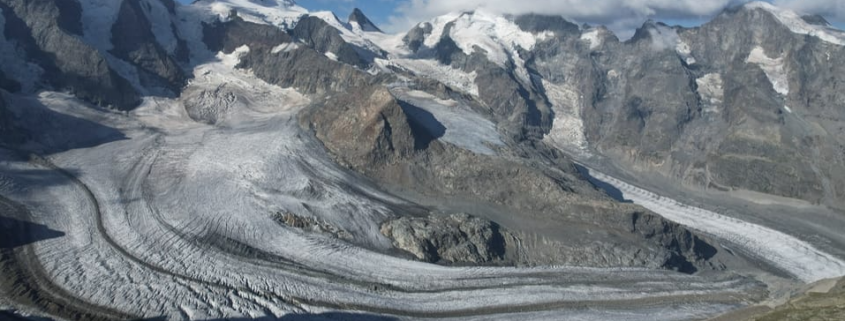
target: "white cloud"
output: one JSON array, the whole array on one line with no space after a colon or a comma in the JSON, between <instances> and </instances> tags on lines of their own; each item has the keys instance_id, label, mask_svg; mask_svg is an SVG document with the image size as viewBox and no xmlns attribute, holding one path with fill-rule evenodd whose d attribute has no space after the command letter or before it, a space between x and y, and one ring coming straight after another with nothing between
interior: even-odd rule
<instances>
[{"instance_id":1,"label":"white cloud","mask_svg":"<svg viewBox=\"0 0 845 321\"><path fill-rule=\"evenodd\" d=\"M537 13L561 15L574 21L606 25L616 31L629 31L639 26L647 19L694 19L707 18L719 12L727 6L748 1L746 0L560 0L554 1L544 0L409 0L397 8L396 15L390 18L387 29L393 31L404 31L421 21L427 21L433 17L455 11L464 11L483 8L491 12L513 14ZM812 2L815 0L785 0L796 2ZM828 0L829 3L841 2L845 0Z\"/></svg>"},{"instance_id":2,"label":"white cloud","mask_svg":"<svg viewBox=\"0 0 845 321\"><path fill-rule=\"evenodd\" d=\"M791 9L801 13L822 15L833 21L845 22L845 0L775 0L773 4L783 7Z\"/></svg>"}]
</instances>

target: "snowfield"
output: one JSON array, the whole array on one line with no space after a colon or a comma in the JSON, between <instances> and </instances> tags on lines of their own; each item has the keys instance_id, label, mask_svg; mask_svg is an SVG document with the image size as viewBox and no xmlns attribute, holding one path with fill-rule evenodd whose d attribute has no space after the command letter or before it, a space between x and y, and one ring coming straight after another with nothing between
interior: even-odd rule
<instances>
[{"instance_id":1,"label":"snowfield","mask_svg":"<svg viewBox=\"0 0 845 321\"><path fill-rule=\"evenodd\" d=\"M488 155L495 155L496 153L491 147L504 146L495 124L489 120L476 113L469 107L452 100L442 100L425 92L396 87L390 90L396 98L431 113L437 122L445 126L445 132L441 138L443 141L479 154ZM405 110L411 117L415 116L413 111ZM432 124L436 126L440 124Z\"/></svg>"},{"instance_id":2,"label":"snowfield","mask_svg":"<svg viewBox=\"0 0 845 321\"><path fill-rule=\"evenodd\" d=\"M789 94L790 87L789 86L788 76L784 64L784 57L770 58L762 47L755 47L750 54L746 61L748 63L757 64L764 72L771 83L775 91L780 94L785 96Z\"/></svg>"}]
</instances>

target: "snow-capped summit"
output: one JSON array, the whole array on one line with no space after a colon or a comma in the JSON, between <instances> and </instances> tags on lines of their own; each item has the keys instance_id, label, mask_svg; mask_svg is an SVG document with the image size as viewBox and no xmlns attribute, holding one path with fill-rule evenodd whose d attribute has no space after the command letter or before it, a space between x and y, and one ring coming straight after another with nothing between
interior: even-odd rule
<instances>
[{"instance_id":1,"label":"snow-capped summit","mask_svg":"<svg viewBox=\"0 0 845 321\"><path fill-rule=\"evenodd\" d=\"M503 66L508 62L509 58L519 58L517 53L518 49L531 50L537 42L552 37L552 32L533 33L524 31L513 21L503 16L480 9L472 12L452 13L438 17L431 21L432 30L425 39L424 45L432 49L445 36L450 37L465 54L470 55L479 49L485 52L490 61Z\"/></svg>"},{"instance_id":2,"label":"snow-capped summit","mask_svg":"<svg viewBox=\"0 0 845 321\"><path fill-rule=\"evenodd\" d=\"M833 44L845 46L845 33L841 30L836 29L825 23L811 23L795 12L787 9L781 8L766 2L760 1L755 1L744 5L742 9L751 10L763 10L771 14L781 23L795 33L812 36Z\"/></svg>"},{"instance_id":3,"label":"snow-capped summit","mask_svg":"<svg viewBox=\"0 0 845 321\"><path fill-rule=\"evenodd\" d=\"M355 8L348 18L348 23L354 28L359 28L365 32L382 32L359 8Z\"/></svg>"},{"instance_id":4,"label":"snow-capped summit","mask_svg":"<svg viewBox=\"0 0 845 321\"><path fill-rule=\"evenodd\" d=\"M223 21L229 19L233 11L241 18L247 21L255 23L272 25L287 28L292 28L299 19L309 11L299 6L292 0L198 0L191 5L206 9L218 16Z\"/></svg>"}]
</instances>

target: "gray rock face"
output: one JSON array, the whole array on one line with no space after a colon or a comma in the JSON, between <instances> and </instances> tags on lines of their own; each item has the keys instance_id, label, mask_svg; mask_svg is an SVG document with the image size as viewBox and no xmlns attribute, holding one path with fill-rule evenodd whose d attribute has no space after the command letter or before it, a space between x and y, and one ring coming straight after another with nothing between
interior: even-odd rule
<instances>
[{"instance_id":1,"label":"gray rock face","mask_svg":"<svg viewBox=\"0 0 845 321\"><path fill-rule=\"evenodd\" d=\"M139 99L129 82L122 78L110 68L103 56L96 50L83 42L78 36L81 28L78 22L79 6L65 3L71 1L43 0L24 1L2 0L0 4L6 23L5 32L8 38L16 41L20 48L25 53L28 60L40 66L45 72L43 79L57 89L68 90L80 98L104 106L112 106L118 109L131 109L139 103Z\"/></svg>"},{"instance_id":2,"label":"gray rock face","mask_svg":"<svg viewBox=\"0 0 845 321\"><path fill-rule=\"evenodd\" d=\"M117 57L130 62L138 67L141 83L146 88L156 87L165 88L172 93L178 94L186 78L180 66L161 46L157 41L153 33L151 24L144 12L139 1L122 1L117 20L112 27L112 37L111 41L114 47L110 52Z\"/></svg>"},{"instance_id":3,"label":"gray rock face","mask_svg":"<svg viewBox=\"0 0 845 321\"><path fill-rule=\"evenodd\" d=\"M573 103L580 111L586 137L592 148L614 160L620 166L634 172L658 173L687 185L705 188L749 190L843 208L845 170L843 158L842 123L845 100L837 86L841 83L843 48L813 37L793 33L766 10L739 7L728 10L700 28L675 28L652 22L646 23L631 40L621 44L611 37L590 49L583 40L560 37L538 44L529 63L534 71L546 81L572 89L583 98ZM783 79L776 87L767 71L754 59L763 59L782 72Z\"/></svg>"},{"instance_id":4,"label":"gray rock face","mask_svg":"<svg viewBox=\"0 0 845 321\"><path fill-rule=\"evenodd\" d=\"M14 123L13 115L7 108L7 104L4 91L0 89L0 145L7 145L5 144L13 145L22 141L22 137ZM1 72L0 76L2 76Z\"/></svg>"},{"instance_id":5,"label":"gray rock face","mask_svg":"<svg viewBox=\"0 0 845 321\"><path fill-rule=\"evenodd\" d=\"M566 35L580 35L580 27L560 16L545 15L537 14L527 14L517 16L512 20L519 26L521 30L537 33L545 31L551 31L555 32L557 36Z\"/></svg>"},{"instance_id":6,"label":"gray rock face","mask_svg":"<svg viewBox=\"0 0 845 321\"><path fill-rule=\"evenodd\" d=\"M348 22L352 23L353 22L357 23L363 31L370 32L382 32L359 8L355 8L348 18Z\"/></svg>"},{"instance_id":7,"label":"gray rock face","mask_svg":"<svg viewBox=\"0 0 845 321\"><path fill-rule=\"evenodd\" d=\"M342 39L339 31L318 17L308 16L300 20L291 32L292 36L323 54L327 53L331 53L337 56L337 60L358 67L365 68L370 65L376 54L348 43Z\"/></svg>"},{"instance_id":8,"label":"gray rock face","mask_svg":"<svg viewBox=\"0 0 845 321\"><path fill-rule=\"evenodd\" d=\"M413 28L403 37L403 41L408 48L413 52L416 52L422 47L426 37L432 32L433 28L430 23L423 23L418 25Z\"/></svg>"},{"instance_id":9,"label":"gray rock face","mask_svg":"<svg viewBox=\"0 0 845 321\"><path fill-rule=\"evenodd\" d=\"M230 53L239 47L246 45L253 49L272 47L279 44L292 42L292 38L285 32L275 27L247 22L238 17L234 17L230 21L224 22L216 22L210 25L203 23L203 41L210 50L214 52L220 51Z\"/></svg>"},{"instance_id":10,"label":"gray rock face","mask_svg":"<svg viewBox=\"0 0 845 321\"><path fill-rule=\"evenodd\" d=\"M501 262L514 255L516 248L516 241L515 237L495 223L465 214L454 214L447 216L435 215L423 218L404 217L388 221L382 224L381 233L392 240L396 247L410 253L419 260L434 263L466 263L479 264Z\"/></svg>"},{"instance_id":11,"label":"gray rock face","mask_svg":"<svg viewBox=\"0 0 845 321\"><path fill-rule=\"evenodd\" d=\"M340 239L348 240L352 240L352 235L348 232L323 221L321 221L312 217L305 217L285 212L280 212L278 213L274 213L273 218L275 221L287 226L314 233L317 233Z\"/></svg>"}]
</instances>

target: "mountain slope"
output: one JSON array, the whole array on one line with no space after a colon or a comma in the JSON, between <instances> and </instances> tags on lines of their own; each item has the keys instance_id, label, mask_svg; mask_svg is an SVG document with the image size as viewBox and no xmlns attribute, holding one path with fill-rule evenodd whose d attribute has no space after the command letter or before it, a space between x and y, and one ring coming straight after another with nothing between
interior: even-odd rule
<instances>
[{"instance_id":1,"label":"mountain slope","mask_svg":"<svg viewBox=\"0 0 845 321\"><path fill-rule=\"evenodd\" d=\"M0 69L0 204L11 219L42 225L61 233L26 228L12 233L14 241L33 240L11 248L0 247L0 286L0 306L60 319L168 318L198 320L247 317L281 318L316 311L354 311L359 318L580 319L686 320L708 318L742 306L781 298L808 282L845 273L845 215L813 203L836 206L842 181L839 118L843 109L837 88L842 47L836 31L815 20L795 20L795 14L757 3L731 9L700 28L686 29L649 21L624 43L604 27L579 26L561 17L538 15L504 16L482 11L454 13L421 23L406 34L385 35L358 9L345 22L328 12L309 12L288 0L201 0L185 6L168 0L0 1L4 19ZM742 200L741 189L810 201L797 205L763 206ZM711 189L729 191L711 203Z\"/></svg>"}]
</instances>

